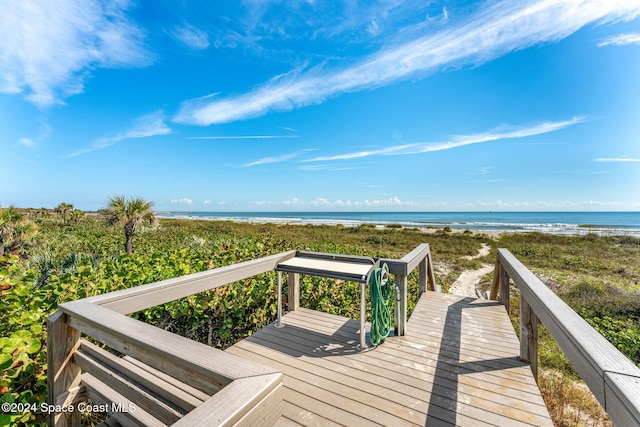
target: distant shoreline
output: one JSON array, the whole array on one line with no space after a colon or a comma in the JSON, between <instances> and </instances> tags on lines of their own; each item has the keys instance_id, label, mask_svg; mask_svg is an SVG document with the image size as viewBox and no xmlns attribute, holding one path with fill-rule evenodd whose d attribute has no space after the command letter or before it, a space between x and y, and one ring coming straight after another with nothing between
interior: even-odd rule
<instances>
[{"instance_id":1,"label":"distant shoreline","mask_svg":"<svg viewBox=\"0 0 640 427\"><path fill-rule=\"evenodd\" d=\"M272 223L286 225L339 225L347 227L370 226L381 228L416 228L428 233L448 228L455 232L469 231L494 235L506 233L539 232L547 234L566 235L581 235L594 234L604 236L627 236L640 237L640 212L465 212L158 212L157 217L162 218L197 220L230 221L241 223Z\"/></svg>"}]
</instances>

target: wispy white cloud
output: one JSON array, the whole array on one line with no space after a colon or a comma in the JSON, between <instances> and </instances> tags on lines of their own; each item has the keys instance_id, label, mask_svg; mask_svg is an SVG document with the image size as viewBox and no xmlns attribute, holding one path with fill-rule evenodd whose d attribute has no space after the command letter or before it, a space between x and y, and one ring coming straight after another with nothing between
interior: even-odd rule
<instances>
[{"instance_id":1,"label":"wispy white cloud","mask_svg":"<svg viewBox=\"0 0 640 427\"><path fill-rule=\"evenodd\" d=\"M254 205L262 207L276 207L299 208L319 207L328 208L382 208L413 207L417 204L413 201L405 201L396 196L394 196L384 199L346 200L338 199L332 200L322 197L318 197L312 200L304 200L297 197L282 201L262 201L254 202Z\"/></svg>"},{"instance_id":2,"label":"wispy white cloud","mask_svg":"<svg viewBox=\"0 0 640 427\"><path fill-rule=\"evenodd\" d=\"M24 0L7 0L0 2L0 86L0 92L23 95L38 107L45 107L62 103L66 97L83 92L85 78L92 67L144 66L153 60L143 45L144 32L125 16L130 1L103 2L96 0L79 1L73 0L43 0L35 2Z\"/></svg>"},{"instance_id":3,"label":"wispy white cloud","mask_svg":"<svg viewBox=\"0 0 640 427\"><path fill-rule=\"evenodd\" d=\"M628 33L626 34L621 34L616 36L612 36L606 39L602 42L598 44L598 47L603 47L612 45L616 46L620 46L634 44L640 44L640 33Z\"/></svg>"},{"instance_id":4,"label":"wispy white cloud","mask_svg":"<svg viewBox=\"0 0 640 427\"><path fill-rule=\"evenodd\" d=\"M265 157L255 161L248 163L243 166L250 167L260 165L283 162L290 160L300 155L300 151L295 153L290 153L278 156Z\"/></svg>"},{"instance_id":5,"label":"wispy white cloud","mask_svg":"<svg viewBox=\"0 0 640 427\"><path fill-rule=\"evenodd\" d=\"M134 120L132 126L127 130L114 136L101 138L95 141L90 147L73 152L65 157L73 157L106 148L123 140L143 138L161 135L165 135L171 133L171 129L165 124L165 114L161 111L158 111L142 116Z\"/></svg>"},{"instance_id":6,"label":"wispy white cloud","mask_svg":"<svg viewBox=\"0 0 640 427\"><path fill-rule=\"evenodd\" d=\"M441 69L486 62L510 52L526 48L536 44L553 42L563 39L588 24L620 20L630 20L640 15L640 3L631 0L614 2L579 0L566 0L562 1L542 0L530 2L511 0L496 3L475 13L466 20L448 29L411 40L380 51L347 67L330 69L319 67L296 71L283 76L277 76L256 89L244 94L217 99L209 97L185 101L174 120L184 124L207 125L230 122L260 116L273 111L283 111L323 102L327 99L348 92L353 92L385 86L407 78L418 78Z\"/></svg>"},{"instance_id":7,"label":"wispy white cloud","mask_svg":"<svg viewBox=\"0 0 640 427\"><path fill-rule=\"evenodd\" d=\"M298 130L290 127L279 126L281 129L286 130L290 132L298 132Z\"/></svg>"},{"instance_id":8,"label":"wispy white cloud","mask_svg":"<svg viewBox=\"0 0 640 427\"><path fill-rule=\"evenodd\" d=\"M588 210L592 209L611 210L619 210L634 209L638 206L629 202L609 201L586 200L578 201L567 200L559 201L505 201L501 200L489 201L478 200L473 202L466 203L464 207L467 209L494 209L519 211L528 210L543 210L548 211L559 210Z\"/></svg>"},{"instance_id":9,"label":"wispy white cloud","mask_svg":"<svg viewBox=\"0 0 640 427\"><path fill-rule=\"evenodd\" d=\"M189 48L195 50L203 50L208 48L209 44L209 38L206 32L190 24L185 24L175 28L169 33L177 40Z\"/></svg>"},{"instance_id":10,"label":"wispy white cloud","mask_svg":"<svg viewBox=\"0 0 640 427\"><path fill-rule=\"evenodd\" d=\"M24 146L31 148L35 147L38 143L47 139L51 136L52 132L51 126L42 119L40 121L42 125L42 129L39 135L35 138L31 137L23 137L19 139L19 143Z\"/></svg>"},{"instance_id":11,"label":"wispy white cloud","mask_svg":"<svg viewBox=\"0 0 640 427\"><path fill-rule=\"evenodd\" d=\"M600 162L640 162L640 158L635 158L624 156L619 156L621 157L600 158L593 159L595 160L593 161Z\"/></svg>"},{"instance_id":12,"label":"wispy white cloud","mask_svg":"<svg viewBox=\"0 0 640 427\"><path fill-rule=\"evenodd\" d=\"M234 139L279 139L298 138L301 136L297 135L240 135L238 136L199 136L189 137L186 139L227 139L225 140Z\"/></svg>"},{"instance_id":13,"label":"wispy white cloud","mask_svg":"<svg viewBox=\"0 0 640 427\"><path fill-rule=\"evenodd\" d=\"M283 201L282 204L286 206L293 206L304 205L305 203L297 198L298 197L295 197L290 200Z\"/></svg>"},{"instance_id":14,"label":"wispy white cloud","mask_svg":"<svg viewBox=\"0 0 640 427\"><path fill-rule=\"evenodd\" d=\"M453 136L450 141L444 142L436 142L416 143L386 147L381 149L348 153L331 156L325 156L304 160L306 162L329 161L351 159L379 155L403 155L439 151L451 149L469 145L505 139L521 138L543 134L556 131L585 121L586 117L574 117L570 120L551 122L544 122L536 125L513 127L502 126L487 132L477 134Z\"/></svg>"},{"instance_id":15,"label":"wispy white cloud","mask_svg":"<svg viewBox=\"0 0 640 427\"><path fill-rule=\"evenodd\" d=\"M297 157L306 152L310 151L314 151L316 149L305 149L290 153L285 154L278 156L273 156L265 157L255 161L247 163L243 166L250 167L254 166L267 164L284 162L292 159Z\"/></svg>"},{"instance_id":16,"label":"wispy white cloud","mask_svg":"<svg viewBox=\"0 0 640 427\"><path fill-rule=\"evenodd\" d=\"M19 143L24 146L28 147L32 147L36 144L35 143L32 139L23 137L24 138L20 138Z\"/></svg>"},{"instance_id":17,"label":"wispy white cloud","mask_svg":"<svg viewBox=\"0 0 640 427\"><path fill-rule=\"evenodd\" d=\"M555 172L558 174L587 175L599 175L612 173L610 171L602 170L595 170L579 169L577 170L569 170L559 171Z\"/></svg>"},{"instance_id":18,"label":"wispy white cloud","mask_svg":"<svg viewBox=\"0 0 640 427\"><path fill-rule=\"evenodd\" d=\"M493 183L504 182L507 180L503 179L487 179L483 180L469 180L465 182L474 183Z\"/></svg>"},{"instance_id":19,"label":"wispy white cloud","mask_svg":"<svg viewBox=\"0 0 640 427\"><path fill-rule=\"evenodd\" d=\"M192 199L186 198L181 198L179 199L172 199L170 203L172 204L189 205L193 205L194 203Z\"/></svg>"},{"instance_id":20,"label":"wispy white cloud","mask_svg":"<svg viewBox=\"0 0 640 427\"><path fill-rule=\"evenodd\" d=\"M319 165L316 164L312 165L303 165L296 168L300 170L311 171L337 171L352 170L357 169L356 167L340 166L323 164Z\"/></svg>"},{"instance_id":21,"label":"wispy white cloud","mask_svg":"<svg viewBox=\"0 0 640 427\"><path fill-rule=\"evenodd\" d=\"M303 162L332 161L339 160L346 160L350 159L367 157L377 155L395 154L402 151L408 150L412 150L422 145L422 144L417 143L415 144L408 144L393 146L372 150L368 150L348 153L330 156L323 156L305 160Z\"/></svg>"},{"instance_id":22,"label":"wispy white cloud","mask_svg":"<svg viewBox=\"0 0 640 427\"><path fill-rule=\"evenodd\" d=\"M340 208L360 208L364 207L371 208L398 208L403 207L408 208L416 206L416 204L413 200L405 201L401 200L398 196L393 196L386 199L369 199L353 201L351 200L337 200L331 203L331 205Z\"/></svg>"}]
</instances>

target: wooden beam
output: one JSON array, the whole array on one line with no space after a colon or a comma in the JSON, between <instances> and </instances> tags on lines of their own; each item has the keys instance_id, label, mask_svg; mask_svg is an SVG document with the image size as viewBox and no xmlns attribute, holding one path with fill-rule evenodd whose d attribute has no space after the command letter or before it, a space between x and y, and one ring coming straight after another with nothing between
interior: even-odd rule
<instances>
[{"instance_id":1,"label":"wooden beam","mask_svg":"<svg viewBox=\"0 0 640 427\"><path fill-rule=\"evenodd\" d=\"M406 334L407 316L407 294L408 290L407 283L407 276L401 275L396 275L395 277L396 285L398 286L399 290L400 297L396 304L397 320L396 328L399 336L402 336Z\"/></svg>"},{"instance_id":2,"label":"wooden beam","mask_svg":"<svg viewBox=\"0 0 640 427\"><path fill-rule=\"evenodd\" d=\"M119 313L128 314L176 300L191 295L215 288L273 270L277 264L295 255L296 251L289 251L278 254L193 274L109 293L84 299L83 301L102 306Z\"/></svg>"},{"instance_id":3,"label":"wooden beam","mask_svg":"<svg viewBox=\"0 0 640 427\"><path fill-rule=\"evenodd\" d=\"M81 380L81 369L73 359L73 355L80 344L80 331L69 326L67 315L61 312L56 312L47 318L47 362L48 400L49 404L54 404L63 400L68 401L70 395L75 395L72 390L77 390ZM49 413L49 425L59 427L74 427L80 425L81 415L78 411L63 413Z\"/></svg>"},{"instance_id":4,"label":"wooden beam","mask_svg":"<svg viewBox=\"0 0 640 427\"><path fill-rule=\"evenodd\" d=\"M497 301L500 288L500 275L502 268L498 257L495 264L493 280L489 298L491 300Z\"/></svg>"},{"instance_id":5,"label":"wooden beam","mask_svg":"<svg viewBox=\"0 0 640 427\"><path fill-rule=\"evenodd\" d=\"M427 278L428 258L426 257L418 264L419 270L419 295L422 295L427 289Z\"/></svg>"},{"instance_id":6,"label":"wooden beam","mask_svg":"<svg viewBox=\"0 0 640 427\"><path fill-rule=\"evenodd\" d=\"M437 284L434 271L434 267L432 255L429 249L426 259L427 263L427 276L429 283L429 291L441 292L441 287Z\"/></svg>"},{"instance_id":7,"label":"wooden beam","mask_svg":"<svg viewBox=\"0 0 640 427\"><path fill-rule=\"evenodd\" d=\"M288 307L288 311L295 311L299 309L300 305L300 275L297 273L287 273L288 301L287 299Z\"/></svg>"},{"instance_id":8,"label":"wooden beam","mask_svg":"<svg viewBox=\"0 0 640 427\"><path fill-rule=\"evenodd\" d=\"M510 313L510 278L509 274L505 268L501 268L499 273L500 295L500 301L504 306L507 313Z\"/></svg>"},{"instance_id":9,"label":"wooden beam","mask_svg":"<svg viewBox=\"0 0 640 427\"><path fill-rule=\"evenodd\" d=\"M283 397L282 373L268 374L236 380L173 425L174 427L199 426L242 426L271 425L282 415Z\"/></svg>"},{"instance_id":10,"label":"wooden beam","mask_svg":"<svg viewBox=\"0 0 640 427\"><path fill-rule=\"evenodd\" d=\"M153 366L211 395L235 379L247 376L274 373L272 369L245 361L222 351L141 322L105 308L79 300L63 304L58 307L70 316L70 325L117 351L131 356L148 365Z\"/></svg>"},{"instance_id":11,"label":"wooden beam","mask_svg":"<svg viewBox=\"0 0 640 427\"><path fill-rule=\"evenodd\" d=\"M110 417L112 417L121 425L129 427L164 427L167 425L159 420L153 415L141 408L138 408L135 403L130 401L88 373L82 374L82 382L86 385L88 396L95 404L104 406Z\"/></svg>"},{"instance_id":12,"label":"wooden beam","mask_svg":"<svg viewBox=\"0 0 640 427\"><path fill-rule=\"evenodd\" d=\"M380 264L387 263L390 274L408 276L418 265L422 260L430 254L430 246L426 243L422 243L409 253L399 260L395 259L390 259L384 258L380 259Z\"/></svg>"},{"instance_id":13,"label":"wooden beam","mask_svg":"<svg viewBox=\"0 0 640 427\"><path fill-rule=\"evenodd\" d=\"M178 408L182 415L198 406L210 396L157 370L128 357L124 358L118 357L85 340L82 340L81 348L76 354L79 363L85 371L90 372L94 377L99 378L102 370L101 366L128 379L130 383L138 384L151 394L156 395L158 399L162 399L170 403L173 408ZM127 390L120 393L127 397ZM137 400L131 397L133 401Z\"/></svg>"},{"instance_id":14,"label":"wooden beam","mask_svg":"<svg viewBox=\"0 0 640 427\"><path fill-rule=\"evenodd\" d=\"M163 423L169 425L180 419L187 412L182 410L178 410L155 396L141 384L126 376L118 370L118 365L113 365L114 361L108 364L90 356L90 354L79 350L74 356L75 359L85 372L89 374L104 385L122 396L124 400L113 401L114 403L123 405L128 407L129 403L134 403L136 406L136 410L140 409L153 414L153 416Z\"/></svg>"},{"instance_id":15,"label":"wooden beam","mask_svg":"<svg viewBox=\"0 0 640 427\"><path fill-rule=\"evenodd\" d=\"M534 378L538 383L538 319L525 298L521 297L520 302L520 358L529 364Z\"/></svg>"},{"instance_id":16,"label":"wooden beam","mask_svg":"<svg viewBox=\"0 0 640 427\"><path fill-rule=\"evenodd\" d=\"M605 373L605 379L606 411L610 414L616 414L612 418L616 427L631 426L640 426L640 377L619 374Z\"/></svg>"}]
</instances>

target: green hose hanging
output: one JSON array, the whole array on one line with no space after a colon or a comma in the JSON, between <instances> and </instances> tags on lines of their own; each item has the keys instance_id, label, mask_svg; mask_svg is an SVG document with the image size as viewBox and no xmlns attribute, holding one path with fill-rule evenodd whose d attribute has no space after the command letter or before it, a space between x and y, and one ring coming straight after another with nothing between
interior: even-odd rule
<instances>
[{"instance_id":1,"label":"green hose hanging","mask_svg":"<svg viewBox=\"0 0 640 427\"><path fill-rule=\"evenodd\" d=\"M371 345L375 346L383 342L389 334L392 324L391 313L391 309L393 290L393 286L388 280L388 266L384 263L382 268L377 268L372 272L369 283L371 310L371 320L370 341Z\"/></svg>"}]
</instances>

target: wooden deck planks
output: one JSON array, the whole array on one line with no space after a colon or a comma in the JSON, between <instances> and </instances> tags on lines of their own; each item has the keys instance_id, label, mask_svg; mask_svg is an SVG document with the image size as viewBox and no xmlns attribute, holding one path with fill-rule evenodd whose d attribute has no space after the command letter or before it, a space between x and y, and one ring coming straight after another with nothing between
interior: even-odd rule
<instances>
[{"instance_id":1,"label":"wooden deck planks","mask_svg":"<svg viewBox=\"0 0 640 427\"><path fill-rule=\"evenodd\" d=\"M426 292L421 298L409 321L406 336L388 338L385 343L372 350L357 352L359 321L305 309L292 312L283 317L286 327L279 329L269 326L226 350L241 357L275 368L284 374L284 413L277 426L302 425L426 425L431 426L472 425L508 425L513 426L552 425L529 367L518 360L519 344L504 308L492 302L430 292Z\"/></svg>"}]
</instances>

